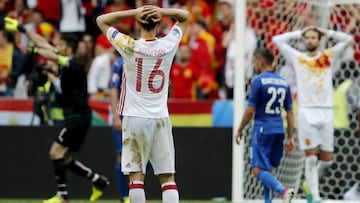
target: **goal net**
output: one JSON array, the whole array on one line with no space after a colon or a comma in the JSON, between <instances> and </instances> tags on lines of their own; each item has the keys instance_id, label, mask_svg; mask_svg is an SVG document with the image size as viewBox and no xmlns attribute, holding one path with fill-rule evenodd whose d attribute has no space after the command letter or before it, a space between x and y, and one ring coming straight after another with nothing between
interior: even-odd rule
<instances>
[{"instance_id":1,"label":"goal net","mask_svg":"<svg viewBox=\"0 0 360 203\"><path fill-rule=\"evenodd\" d=\"M336 65L333 78L334 92L338 97L334 94L335 132L335 142L334 163L329 171L320 181L320 191L321 195L324 200L339 200L343 199L343 194L354 185L355 181L360 181L360 139L356 137L355 133L357 129L357 115L356 117L357 106L360 96L359 92L360 84L359 74L360 56L360 0L259 0L247 0L247 26L253 29L258 39L258 46L267 47L274 51L278 59L278 72L289 81L292 87L294 98L296 98L295 76L293 72L274 45L271 40L274 35L286 32L305 28L306 26L315 25L328 29L339 30L354 35L354 43L344 53ZM300 184L303 180L304 160L303 152L298 149L292 156L284 155L281 164L276 173L278 179L287 186L295 188L297 192L296 199L304 199L305 196L300 188ZM249 145L250 141L251 129L248 127L245 139L244 160L245 166L243 180L244 178L244 200L263 199L263 188L261 183L251 174L250 165L250 158L251 150ZM300 49L304 46L298 41L293 41L293 45ZM328 46L334 43L331 39L325 39L324 46ZM345 101L340 99L345 97Z\"/></svg>"}]
</instances>

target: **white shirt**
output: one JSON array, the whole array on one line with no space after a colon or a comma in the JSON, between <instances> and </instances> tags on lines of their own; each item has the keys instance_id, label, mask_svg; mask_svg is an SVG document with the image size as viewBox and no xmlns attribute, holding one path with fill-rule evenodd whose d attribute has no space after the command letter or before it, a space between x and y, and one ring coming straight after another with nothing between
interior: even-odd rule
<instances>
[{"instance_id":1,"label":"white shirt","mask_svg":"<svg viewBox=\"0 0 360 203\"><path fill-rule=\"evenodd\" d=\"M294 31L275 36L272 39L274 43L279 49L281 53L285 58L294 68L296 75L297 91L299 107L332 107L333 103L332 92L333 92L332 73L333 66L339 55L352 41L352 36L345 33L332 31L328 30L327 36L331 37L339 41L335 46L319 52L315 57L308 56L305 52L301 52L289 45L288 43L290 39L297 39L301 38L301 31Z\"/></svg>"},{"instance_id":2,"label":"white shirt","mask_svg":"<svg viewBox=\"0 0 360 203\"><path fill-rule=\"evenodd\" d=\"M61 0L62 8L62 16L59 27L60 32L84 32L86 28L85 23L84 13L84 9L81 6L81 0Z\"/></svg>"},{"instance_id":3,"label":"white shirt","mask_svg":"<svg viewBox=\"0 0 360 203\"><path fill-rule=\"evenodd\" d=\"M108 87L110 78L111 70L111 57L112 53L110 52L106 52L96 57L95 57L92 62L87 76L88 84L88 92L89 94L93 94L97 93L99 89L103 90L107 92L109 88Z\"/></svg>"},{"instance_id":4,"label":"white shirt","mask_svg":"<svg viewBox=\"0 0 360 203\"><path fill-rule=\"evenodd\" d=\"M114 28L109 28L107 32L107 38L120 53L124 60L124 72L118 109L119 114L126 116L133 116L149 118L164 118L169 116L167 106L169 75L172 62L177 50L183 34L181 29L175 25L165 37L157 39L151 40L140 39L136 40L118 31Z\"/></svg>"}]
</instances>

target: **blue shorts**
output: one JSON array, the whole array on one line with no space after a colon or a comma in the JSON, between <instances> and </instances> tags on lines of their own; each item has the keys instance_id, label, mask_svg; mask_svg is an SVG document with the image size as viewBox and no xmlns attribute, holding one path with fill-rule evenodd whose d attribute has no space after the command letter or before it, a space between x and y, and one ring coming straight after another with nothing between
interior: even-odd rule
<instances>
[{"instance_id":1,"label":"blue shorts","mask_svg":"<svg viewBox=\"0 0 360 203\"><path fill-rule=\"evenodd\" d=\"M281 159L283 154L284 140L284 135L283 133L271 134L267 134L261 133L257 131L258 132L253 132L252 139L251 138L252 153L251 166L252 168L257 167L259 167L264 170L269 170L272 168L277 168L280 164Z\"/></svg>"}]
</instances>

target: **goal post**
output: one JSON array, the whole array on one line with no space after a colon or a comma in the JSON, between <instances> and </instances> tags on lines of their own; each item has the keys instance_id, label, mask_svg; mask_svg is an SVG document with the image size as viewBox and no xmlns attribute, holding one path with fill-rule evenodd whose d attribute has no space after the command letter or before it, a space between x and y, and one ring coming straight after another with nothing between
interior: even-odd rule
<instances>
[{"instance_id":1,"label":"goal post","mask_svg":"<svg viewBox=\"0 0 360 203\"><path fill-rule=\"evenodd\" d=\"M244 31L246 26L254 30L258 39L258 46L272 49L278 59L277 72L286 79L294 81L294 74L271 40L274 35L303 28L312 25L316 25L324 28L343 31L353 35L355 40L354 44L347 50L339 61L333 77L334 85L334 92L343 88L344 81L352 80L352 84L343 92L346 104L347 125L335 124L335 147L334 162L328 174L320 180L320 192L325 202L339 202L343 197L344 192L350 188L356 181L360 181L360 152L358 138L354 137L357 129L357 103L360 97L360 80L359 76L360 68L360 0L239 0L235 0L235 38L237 56L235 62L234 109L232 165L232 203L244 203L253 201L263 202L263 188L260 182L251 174L250 163L250 146L251 126L247 128L241 145L236 145L234 137L245 108L245 100L246 96L244 75L245 53L244 46L245 42ZM294 187L297 193L294 202L302 202L305 197L299 187L303 177L304 157L303 152L298 149L292 156L284 155L281 164L276 173L278 179L287 186ZM303 48L303 44L299 41L293 41L295 47ZM292 91L296 95L296 85L291 82ZM324 46L334 43L328 38Z\"/></svg>"}]
</instances>

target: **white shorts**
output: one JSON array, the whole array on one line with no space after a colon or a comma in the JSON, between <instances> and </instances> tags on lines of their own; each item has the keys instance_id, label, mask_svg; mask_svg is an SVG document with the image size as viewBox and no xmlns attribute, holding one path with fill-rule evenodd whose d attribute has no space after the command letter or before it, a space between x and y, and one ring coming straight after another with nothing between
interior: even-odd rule
<instances>
[{"instance_id":1,"label":"white shorts","mask_svg":"<svg viewBox=\"0 0 360 203\"><path fill-rule=\"evenodd\" d=\"M172 131L172 126L169 118L145 118L124 116L123 121L123 129L122 170L125 173L142 171L145 175L146 171L146 167L149 161L152 165L155 174L175 173L175 160L174 145Z\"/></svg>"},{"instance_id":2,"label":"white shorts","mask_svg":"<svg viewBox=\"0 0 360 203\"><path fill-rule=\"evenodd\" d=\"M318 146L323 150L329 152L334 152L334 138L333 115L333 110L330 108L299 108L297 114L297 121L299 144L301 150L312 149Z\"/></svg>"}]
</instances>

